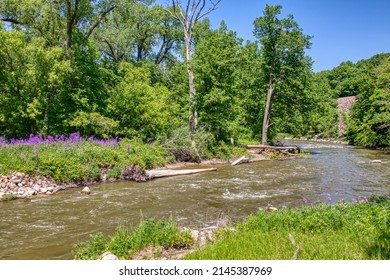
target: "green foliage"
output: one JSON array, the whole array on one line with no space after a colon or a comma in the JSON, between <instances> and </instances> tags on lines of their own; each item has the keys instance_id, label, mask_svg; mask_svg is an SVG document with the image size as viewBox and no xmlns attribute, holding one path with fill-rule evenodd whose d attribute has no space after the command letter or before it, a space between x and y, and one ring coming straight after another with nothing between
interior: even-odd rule
<instances>
[{"instance_id":1,"label":"green foliage","mask_svg":"<svg viewBox=\"0 0 390 280\"><path fill-rule=\"evenodd\" d=\"M248 156L248 152L247 152L246 148L229 145L222 141L221 141L213 148L213 153L217 158L227 160L239 157L244 155Z\"/></svg>"},{"instance_id":2,"label":"green foliage","mask_svg":"<svg viewBox=\"0 0 390 280\"><path fill-rule=\"evenodd\" d=\"M169 104L171 96L167 88L159 85L151 86L148 72L141 68L135 67L129 63L120 63L119 68L120 74L122 78L121 80L112 91L109 100L109 105L108 109L111 115L114 119L119 120L119 127L116 135L127 137L136 137L156 139L158 135L163 133L170 125L169 120L173 119L175 110L175 104Z\"/></svg>"},{"instance_id":3,"label":"green foliage","mask_svg":"<svg viewBox=\"0 0 390 280\"><path fill-rule=\"evenodd\" d=\"M106 146L90 141L86 141L76 144L61 143L43 144L32 146L19 144L17 145L0 147L0 174L9 174L15 171L24 172L33 175L37 175L50 176L60 183L67 182L98 181L100 180L102 169L108 169L108 177L119 178L123 167L139 165L143 170L165 165L166 163L166 153L164 149L156 144L151 147L148 143L143 143L138 139L123 139L119 144Z\"/></svg>"},{"instance_id":4,"label":"green foliage","mask_svg":"<svg viewBox=\"0 0 390 280\"><path fill-rule=\"evenodd\" d=\"M272 140L277 133L287 133L294 136L312 135L337 136L336 97L354 95L359 99L349 119L348 139L353 143L366 146L389 146L389 131L387 54L380 54L357 63L346 62L332 70L313 75L310 72L311 61L303 51L310 46L310 37L303 34L292 15L279 19L281 6L266 6L263 16L254 20L254 33L258 41L245 43L222 22L218 29L212 30L208 18L198 21L190 31L193 55L189 65L185 60L184 28L171 14L153 1L58 1L28 0L24 1L9 0L0 2L0 136L8 139L26 137L31 134L60 135L78 131L84 136L138 138L151 141L174 138L180 147L170 155L177 155L177 159L200 160L221 152L213 149L222 141L226 143L232 138L237 142L257 142L261 136L270 76L273 83L272 106L270 116L268 140ZM188 112L198 113L198 124L201 128L191 140L178 137L183 126L189 123ZM196 94L189 98L188 66L194 71ZM64 170L52 167L53 158L44 159L48 170L59 178ZM93 168L84 168L86 173L96 176ZM25 164L19 164L20 168L34 172ZM128 162L138 161L134 155ZM74 162L76 168L83 169Z\"/></svg>"},{"instance_id":5,"label":"green foliage","mask_svg":"<svg viewBox=\"0 0 390 280\"><path fill-rule=\"evenodd\" d=\"M242 223L238 224L235 232L227 231L226 234L221 233L221 237L213 244L209 245L203 250L187 255L186 259L273 259L291 259L296 249L290 240L289 235L292 235L299 246L298 259L314 260L319 259L325 260L358 259L372 259L381 260L390 258L390 239L388 234L390 224L389 199L384 197L372 197L370 202L347 203L343 202L333 206L323 204L316 206L305 207L298 209L284 209L273 212L259 211Z\"/></svg>"},{"instance_id":6,"label":"green foliage","mask_svg":"<svg viewBox=\"0 0 390 280\"><path fill-rule=\"evenodd\" d=\"M197 44L196 53L194 60L194 69L197 75L197 104L200 117L198 122L214 134L216 140L227 140L231 137L235 137L232 125L235 121L237 104L235 84L236 78L236 70L239 58L237 55L241 45L234 32L228 31L226 26L222 23L219 29L209 33L208 37Z\"/></svg>"},{"instance_id":7,"label":"green foliage","mask_svg":"<svg viewBox=\"0 0 390 280\"><path fill-rule=\"evenodd\" d=\"M359 145L371 147L390 147L390 70L390 56L385 57L381 56L382 60L380 60L379 64L371 70L373 78L364 83L370 85L368 89L363 91L357 95L357 102L352 108L352 112L348 124L348 129L347 138L353 143Z\"/></svg>"},{"instance_id":8,"label":"green foliage","mask_svg":"<svg viewBox=\"0 0 390 280\"><path fill-rule=\"evenodd\" d=\"M212 155L212 148L214 144L214 136L210 133L201 128L196 131L192 136L193 141L189 136L190 132L188 126L182 126L172 131L172 133L168 136L164 137L159 140L163 148L176 160L180 162L185 162L190 161L199 162L203 159L209 159Z\"/></svg>"},{"instance_id":9,"label":"green foliage","mask_svg":"<svg viewBox=\"0 0 390 280\"><path fill-rule=\"evenodd\" d=\"M80 111L75 113L74 118L69 121L69 126L73 127L77 131L82 135L88 136L93 135L100 138L107 138L111 135L113 131L115 132L119 124L119 122L103 116L97 112L93 112L89 113Z\"/></svg>"},{"instance_id":10,"label":"green foliage","mask_svg":"<svg viewBox=\"0 0 390 280\"><path fill-rule=\"evenodd\" d=\"M17 196L13 194L7 194L3 195L0 199L0 201L4 200L5 201L9 201L18 199L17 198Z\"/></svg>"},{"instance_id":11,"label":"green foliage","mask_svg":"<svg viewBox=\"0 0 390 280\"><path fill-rule=\"evenodd\" d=\"M322 73L317 73L312 76L307 91L306 89L307 101L305 110L303 110L301 126L298 133L293 134L302 136L309 135L320 135L325 138L336 138L338 135L338 121L337 102L333 95L333 93L328 82Z\"/></svg>"},{"instance_id":12,"label":"green foliage","mask_svg":"<svg viewBox=\"0 0 390 280\"><path fill-rule=\"evenodd\" d=\"M193 242L192 238L188 232L179 231L174 221L171 218L166 220L162 219L158 220L150 219L142 219L137 227L132 229L121 226L117 228L114 234L105 239L102 233L99 233L91 236L90 240L80 243L75 245L73 252L75 259L97 259L104 251L110 251L121 259L131 259L133 254L137 251L141 250L149 246L158 247L186 247L192 244Z\"/></svg>"}]
</instances>

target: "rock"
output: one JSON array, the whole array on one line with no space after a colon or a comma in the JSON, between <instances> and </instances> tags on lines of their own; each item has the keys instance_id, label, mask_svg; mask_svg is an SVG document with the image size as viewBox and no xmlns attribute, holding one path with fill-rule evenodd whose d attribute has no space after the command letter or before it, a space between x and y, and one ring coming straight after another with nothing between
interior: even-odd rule
<instances>
[{"instance_id":1,"label":"rock","mask_svg":"<svg viewBox=\"0 0 390 280\"><path fill-rule=\"evenodd\" d=\"M41 187L39 190L40 193L47 193L48 189L45 187Z\"/></svg>"},{"instance_id":2,"label":"rock","mask_svg":"<svg viewBox=\"0 0 390 280\"><path fill-rule=\"evenodd\" d=\"M81 191L82 194L88 194L88 196L91 192L89 188L90 187L84 187Z\"/></svg>"},{"instance_id":3,"label":"rock","mask_svg":"<svg viewBox=\"0 0 390 280\"><path fill-rule=\"evenodd\" d=\"M47 188L49 192L53 192L54 188L55 187L51 186Z\"/></svg>"},{"instance_id":4,"label":"rock","mask_svg":"<svg viewBox=\"0 0 390 280\"><path fill-rule=\"evenodd\" d=\"M0 192L0 201L2 199L5 194L4 192Z\"/></svg>"},{"instance_id":5,"label":"rock","mask_svg":"<svg viewBox=\"0 0 390 280\"><path fill-rule=\"evenodd\" d=\"M38 184L34 184L33 187L33 189L36 191L34 192L39 192L40 190L40 186Z\"/></svg>"},{"instance_id":6,"label":"rock","mask_svg":"<svg viewBox=\"0 0 390 280\"><path fill-rule=\"evenodd\" d=\"M20 172L16 172L15 175L17 177L22 178L26 175L24 173Z\"/></svg>"},{"instance_id":7,"label":"rock","mask_svg":"<svg viewBox=\"0 0 390 280\"><path fill-rule=\"evenodd\" d=\"M104 252L99 258L99 260L118 260L118 257L112 253L110 252Z\"/></svg>"},{"instance_id":8,"label":"rock","mask_svg":"<svg viewBox=\"0 0 390 280\"><path fill-rule=\"evenodd\" d=\"M22 182L22 179L15 179L14 178L13 183L18 184Z\"/></svg>"},{"instance_id":9,"label":"rock","mask_svg":"<svg viewBox=\"0 0 390 280\"><path fill-rule=\"evenodd\" d=\"M266 208L266 211L271 212L273 212L279 210L275 207L272 207L270 206Z\"/></svg>"},{"instance_id":10,"label":"rock","mask_svg":"<svg viewBox=\"0 0 390 280\"><path fill-rule=\"evenodd\" d=\"M382 161L380 160L372 160L371 163L382 163Z\"/></svg>"},{"instance_id":11,"label":"rock","mask_svg":"<svg viewBox=\"0 0 390 280\"><path fill-rule=\"evenodd\" d=\"M9 189L14 190L16 188L16 184L12 182L10 183L9 184Z\"/></svg>"},{"instance_id":12,"label":"rock","mask_svg":"<svg viewBox=\"0 0 390 280\"><path fill-rule=\"evenodd\" d=\"M32 188L27 188L27 192L26 192L28 196L32 196L36 194L36 191Z\"/></svg>"}]
</instances>

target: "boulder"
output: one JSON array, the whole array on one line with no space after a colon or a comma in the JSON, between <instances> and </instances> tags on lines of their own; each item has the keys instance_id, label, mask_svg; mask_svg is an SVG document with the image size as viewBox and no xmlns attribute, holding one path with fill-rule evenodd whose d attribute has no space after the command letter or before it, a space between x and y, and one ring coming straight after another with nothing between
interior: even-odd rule
<instances>
[{"instance_id":1,"label":"boulder","mask_svg":"<svg viewBox=\"0 0 390 280\"><path fill-rule=\"evenodd\" d=\"M87 194L88 196L91 192L89 188L90 187L84 187L81 191L82 194Z\"/></svg>"},{"instance_id":2,"label":"boulder","mask_svg":"<svg viewBox=\"0 0 390 280\"><path fill-rule=\"evenodd\" d=\"M372 160L371 163L382 163L382 161L380 160Z\"/></svg>"}]
</instances>

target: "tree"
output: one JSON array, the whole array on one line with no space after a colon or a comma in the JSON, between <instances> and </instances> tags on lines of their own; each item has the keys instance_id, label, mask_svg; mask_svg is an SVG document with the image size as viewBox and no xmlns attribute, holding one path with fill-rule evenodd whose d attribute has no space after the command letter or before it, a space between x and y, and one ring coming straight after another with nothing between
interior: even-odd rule
<instances>
[{"instance_id":1,"label":"tree","mask_svg":"<svg viewBox=\"0 0 390 280\"><path fill-rule=\"evenodd\" d=\"M195 26L197 22L217 8L221 0L213 1L210 0L210 7L206 10L206 0L188 0L186 5L182 5L180 0L172 0L172 11L168 9L168 12L181 23L184 33L184 39L186 51L186 57L189 88L190 97L189 116L189 124L191 137L197 128L198 122L198 113L196 107L196 92L194 80L194 71L191 62L193 54L193 39Z\"/></svg>"},{"instance_id":2,"label":"tree","mask_svg":"<svg viewBox=\"0 0 390 280\"><path fill-rule=\"evenodd\" d=\"M390 60L390 55L386 56L382 56L379 65L376 65L372 70L374 75L371 79L361 80L361 83L365 90L361 90L357 96L357 100L356 104L352 106L352 111L348 122L347 135L348 139L354 144L370 147L390 147ZM366 64L370 64L373 66L378 63L372 63L368 60Z\"/></svg>"},{"instance_id":3,"label":"tree","mask_svg":"<svg viewBox=\"0 0 390 280\"><path fill-rule=\"evenodd\" d=\"M267 144L268 138L268 131L270 124L270 118L272 103L275 95L280 95L287 91L295 91L300 88L302 91L302 85L307 77L308 71L311 67L311 62L305 55L305 49L310 48L310 36L303 35L302 30L294 20L293 15L288 15L287 18L279 19L277 16L281 13L282 5L272 6L266 5L263 17L257 18L254 22L254 35L259 40L261 45L262 69L262 77L267 85L267 96L263 119L262 134L262 144Z\"/></svg>"},{"instance_id":4,"label":"tree","mask_svg":"<svg viewBox=\"0 0 390 280\"><path fill-rule=\"evenodd\" d=\"M234 136L232 126L234 120L237 115L235 108L237 103L236 94L236 71L239 60L238 54L242 43L236 38L236 34L232 31L228 31L226 24L222 21L220 29L210 32L209 36L197 44L196 52L194 58L194 68L197 74L197 79L196 84L199 91L197 98L198 111L201 113L199 119L201 124L206 126L214 135L216 140L226 140Z\"/></svg>"}]
</instances>

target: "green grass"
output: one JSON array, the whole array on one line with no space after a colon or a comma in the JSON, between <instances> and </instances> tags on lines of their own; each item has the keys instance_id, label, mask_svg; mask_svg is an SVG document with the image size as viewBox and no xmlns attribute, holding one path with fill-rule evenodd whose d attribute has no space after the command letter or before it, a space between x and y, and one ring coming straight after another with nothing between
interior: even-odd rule
<instances>
[{"instance_id":1,"label":"green grass","mask_svg":"<svg viewBox=\"0 0 390 280\"><path fill-rule=\"evenodd\" d=\"M270 213L265 211L260 211L242 223L237 225L237 231L223 230L216 241L203 249L187 255L185 259L198 260L247 260L256 259L287 260L292 258L297 249L288 236L292 235L299 249L297 258L307 260L377 260L390 259L390 200L378 198L376 202L360 203L343 203L333 206L323 204L315 207L306 207L298 209L285 209Z\"/></svg>"},{"instance_id":2,"label":"green grass","mask_svg":"<svg viewBox=\"0 0 390 280\"><path fill-rule=\"evenodd\" d=\"M117 228L113 235L106 237L101 233L91 235L90 239L74 246L73 254L75 259L83 260L90 259L98 259L101 254L108 251L114 254L120 259L131 259L134 253L149 246L160 247L183 247L190 246L193 242L192 238L188 232L179 231L176 226L173 220L171 218L167 220L154 220L152 219L142 220L138 226L132 229L121 226Z\"/></svg>"}]
</instances>

